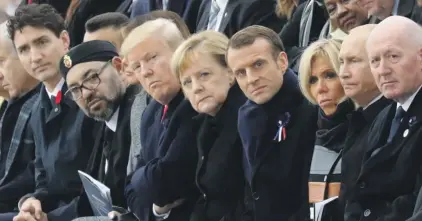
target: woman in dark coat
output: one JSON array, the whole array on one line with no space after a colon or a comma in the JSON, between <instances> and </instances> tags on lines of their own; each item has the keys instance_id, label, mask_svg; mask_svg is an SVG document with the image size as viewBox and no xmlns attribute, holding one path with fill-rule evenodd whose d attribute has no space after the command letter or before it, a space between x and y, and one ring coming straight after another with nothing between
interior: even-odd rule
<instances>
[{"instance_id":1,"label":"woman in dark coat","mask_svg":"<svg viewBox=\"0 0 422 221\"><path fill-rule=\"evenodd\" d=\"M238 109L247 100L235 82L234 76L228 68L225 59L225 53L228 43L228 38L223 34L212 31L206 31L194 35L181 45L173 55L172 68L180 81L185 95L193 107L199 114L196 118L203 120L197 137L199 158L196 173L196 184L201 193L190 219L192 221L215 221L228 220L233 221L240 220L241 207L243 200L243 193L244 181L242 169L242 147L237 128L237 121Z\"/></svg>"},{"instance_id":2,"label":"woman in dark coat","mask_svg":"<svg viewBox=\"0 0 422 221\"><path fill-rule=\"evenodd\" d=\"M341 165L340 160L345 138L348 130L347 115L354 110L354 103L349 100L345 100L345 94L339 78L337 74L339 70L338 56L341 44L336 41L323 39L313 43L305 50L300 63L300 84L302 92L309 101L319 106L318 129L316 136L316 141L311 166L309 185L309 203L316 203L331 197L338 196L340 191L341 179ZM342 215L340 211L334 220L342 221ZM341 209L336 210L341 211Z\"/></svg>"}]
</instances>

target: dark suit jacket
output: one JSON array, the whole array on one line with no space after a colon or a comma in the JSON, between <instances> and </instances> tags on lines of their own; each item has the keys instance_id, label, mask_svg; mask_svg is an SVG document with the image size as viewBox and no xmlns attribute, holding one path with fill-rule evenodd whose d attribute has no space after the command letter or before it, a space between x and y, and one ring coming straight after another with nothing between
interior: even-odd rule
<instances>
[{"instance_id":1,"label":"dark suit jacket","mask_svg":"<svg viewBox=\"0 0 422 221\"><path fill-rule=\"evenodd\" d=\"M81 0L81 3L75 11L69 22L67 29L69 33L71 42L71 48L83 42L85 31L85 23L91 18L98 15L109 12L114 12L122 2L124 0Z\"/></svg>"},{"instance_id":2,"label":"dark suit jacket","mask_svg":"<svg viewBox=\"0 0 422 221\"><path fill-rule=\"evenodd\" d=\"M376 118L369 131L368 138L364 145L367 147L360 173L356 182L357 184L351 192L351 198L346 206L345 220L350 221L359 220L364 221L375 220L392 221L408 219L412 214L416 199L420 186L417 181L418 174L422 164L420 157L422 153L421 147L422 143L422 91L419 91L403 118L396 134L391 143L387 143L392 120L393 119L398 105L394 103L385 108ZM380 148L378 153L372 156L373 150Z\"/></svg>"},{"instance_id":3,"label":"dark suit jacket","mask_svg":"<svg viewBox=\"0 0 422 221\"><path fill-rule=\"evenodd\" d=\"M102 128L98 133L93 152L91 156L87 171L95 178L110 188L113 205L125 208L127 207L124 192L126 174L131 142L130 125L130 117L131 109L135 96L138 91L138 86L129 86L127 89L124 97L119 107L119 111L116 132L111 132L104 122ZM105 173L106 159L108 162L108 170L107 174ZM104 133L105 130L109 131L111 134Z\"/></svg>"},{"instance_id":4,"label":"dark suit jacket","mask_svg":"<svg viewBox=\"0 0 422 221\"><path fill-rule=\"evenodd\" d=\"M144 113L141 127L146 129L141 132L141 142L149 144L143 145L142 156L142 162L132 176L130 182L125 189L129 207L141 220L148 220L152 218L152 204L163 206L182 198L188 199L181 206L172 210L170 216L167 220L171 221L175 220L186 221L191 213L193 203L197 196L196 188L194 183L195 171L197 159L197 147L196 143L190 141L195 140L199 124L191 118L197 115L187 100L182 100L184 96L180 93L177 97L173 99L170 105L166 116L171 115L170 118L166 117L161 124L162 111L162 105L154 101L150 103ZM160 128L162 123L164 128Z\"/></svg>"},{"instance_id":5,"label":"dark suit jacket","mask_svg":"<svg viewBox=\"0 0 422 221\"><path fill-rule=\"evenodd\" d=\"M124 208L126 208L126 200L124 197L124 190L127 165L131 140L129 123L132 103L133 103L134 97L138 90L137 86L130 86L127 90L121 103L117 123L116 132L104 133L106 127L105 122L97 122L93 132L96 136L92 151L89 158L89 163L85 164L86 169L82 169L94 178L98 180L110 188L113 205ZM48 214L49 221L55 221L70 220L77 217L93 216L93 213L90 203L82 187L79 196L74 198L71 202L56 209ZM105 174L105 161L107 159L109 164L107 176Z\"/></svg>"},{"instance_id":6,"label":"dark suit jacket","mask_svg":"<svg viewBox=\"0 0 422 221\"><path fill-rule=\"evenodd\" d=\"M219 31L226 34L229 38L238 31L252 25L259 25L267 27L278 33L286 22L286 19L281 19L276 16L275 11L275 0L229 0L225 10L225 14L222 20ZM196 32L207 29L209 19L209 15L212 1L203 1L199 9Z\"/></svg>"},{"instance_id":7,"label":"dark suit jacket","mask_svg":"<svg viewBox=\"0 0 422 221\"><path fill-rule=\"evenodd\" d=\"M33 163L35 152L35 147L32 132L28 126L29 119L31 115L31 110L36 103L37 97L40 87L36 87L20 98L9 103L9 107L6 109L4 118L2 124L2 146L7 145L8 152L3 152L7 157L5 161L0 163L4 168L4 176L0 178L0 212L10 212L14 210L20 198L26 194L34 191L34 168ZM9 137L5 137L5 129L10 132ZM15 112L16 116L12 117L8 112ZM9 140L9 142L4 142L5 138Z\"/></svg>"},{"instance_id":8,"label":"dark suit jacket","mask_svg":"<svg viewBox=\"0 0 422 221\"><path fill-rule=\"evenodd\" d=\"M202 0L178 0L176 1L172 0L168 2L167 10L175 12L180 15L188 26L191 32L195 31L196 26L196 22L198 11L199 6ZM155 10L161 10L163 9L156 5L156 0L139 0L132 6L131 11L131 18L148 13Z\"/></svg>"},{"instance_id":9,"label":"dark suit jacket","mask_svg":"<svg viewBox=\"0 0 422 221\"><path fill-rule=\"evenodd\" d=\"M40 94L37 100L38 105L34 106L31 118L29 124L33 132L35 144L35 192L30 195L40 200L42 204L43 211L48 212L69 203L76 197L80 195L82 189L82 185L77 170L83 170L85 169L94 144L95 126L98 122L85 116L84 112L80 110L74 101L70 100L64 96L63 97L57 109L52 109L50 100L44 86L40 90ZM66 92L67 88L65 84L61 90Z\"/></svg>"}]
</instances>

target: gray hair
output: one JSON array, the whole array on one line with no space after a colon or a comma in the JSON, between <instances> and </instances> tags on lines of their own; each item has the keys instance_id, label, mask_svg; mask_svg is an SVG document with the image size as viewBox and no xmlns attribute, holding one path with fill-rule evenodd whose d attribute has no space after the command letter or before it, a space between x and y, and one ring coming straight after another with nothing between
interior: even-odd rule
<instances>
[{"instance_id":1,"label":"gray hair","mask_svg":"<svg viewBox=\"0 0 422 221\"><path fill-rule=\"evenodd\" d=\"M0 24L0 46L5 49L8 49L10 53L10 55L15 56L17 56L16 50L12 41L9 34L8 35L7 25L8 21L6 21Z\"/></svg>"}]
</instances>

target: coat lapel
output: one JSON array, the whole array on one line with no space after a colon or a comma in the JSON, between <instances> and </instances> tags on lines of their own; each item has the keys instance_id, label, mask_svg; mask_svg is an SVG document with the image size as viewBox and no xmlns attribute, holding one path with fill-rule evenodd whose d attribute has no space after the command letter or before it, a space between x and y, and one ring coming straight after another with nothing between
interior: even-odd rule
<instances>
[{"instance_id":1,"label":"coat lapel","mask_svg":"<svg viewBox=\"0 0 422 221\"><path fill-rule=\"evenodd\" d=\"M224 33L226 29L234 11L235 7L237 3L235 4L234 2L236 1L229 1L225 9L225 11L222 18L219 28L219 32Z\"/></svg>"},{"instance_id":2,"label":"coat lapel","mask_svg":"<svg viewBox=\"0 0 422 221\"><path fill-rule=\"evenodd\" d=\"M7 159L5 165L5 173L4 177L0 181L0 186L4 181L7 176L14 161L19 148L23 142L24 143L33 142L33 140L24 140L23 136L24 132L27 127L29 118L30 118L33 106L37 106L37 102L39 102L38 92L40 87L36 87L38 88L32 89L35 91L30 91L27 96L31 96L22 106L14 129L11 142L7 156Z\"/></svg>"},{"instance_id":3,"label":"coat lapel","mask_svg":"<svg viewBox=\"0 0 422 221\"><path fill-rule=\"evenodd\" d=\"M384 121L381 125L382 131L381 133L377 132L380 131L375 127L372 135L375 136L374 142L369 145L372 148L365 154L367 161L363 164L362 172L368 171L380 163L386 161L395 156L405 147L410 139L421 126L422 124L422 102L420 102L422 99L422 90L420 90L414 99L409 109L403 118L398 130L396 134L391 143L386 143L387 137L388 137L392 119L394 118L395 111L397 107L397 103L391 104L387 116ZM380 147L379 152L371 156L372 152L376 147ZM376 133L380 134L377 140Z\"/></svg>"},{"instance_id":4,"label":"coat lapel","mask_svg":"<svg viewBox=\"0 0 422 221\"><path fill-rule=\"evenodd\" d=\"M197 26L197 32L206 30L208 26L209 17L211 5L211 1L206 1L202 3L204 4L203 7L204 7L202 16L201 16Z\"/></svg>"}]
</instances>

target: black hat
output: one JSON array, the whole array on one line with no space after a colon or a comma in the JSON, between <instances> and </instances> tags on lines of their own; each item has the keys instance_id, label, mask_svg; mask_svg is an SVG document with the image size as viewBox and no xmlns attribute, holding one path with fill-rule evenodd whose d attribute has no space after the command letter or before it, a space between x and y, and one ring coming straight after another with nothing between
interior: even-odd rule
<instances>
[{"instance_id":1,"label":"black hat","mask_svg":"<svg viewBox=\"0 0 422 221\"><path fill-rule=\"evenodd\" d=\"M73 48L65 55L61 58L60 63L60 71L64 78L72 67L80 63L95 61L110 61L113 57L118 56L117 48L111 43L107 41L94 40L92 41L85 42Z\"/></svg>"}]
</instances>

